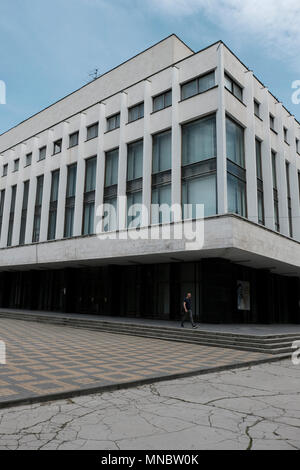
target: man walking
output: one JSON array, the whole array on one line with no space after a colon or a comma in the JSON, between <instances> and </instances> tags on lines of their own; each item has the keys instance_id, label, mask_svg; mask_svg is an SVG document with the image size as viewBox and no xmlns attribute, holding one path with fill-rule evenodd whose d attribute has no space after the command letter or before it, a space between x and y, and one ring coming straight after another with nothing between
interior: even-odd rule
<instances>
[{"instance_id":1,"label":"man walking","mask_svg":"<svg viewBox=\"0 0 300 470\"><path fill-rule=\"evenodd\" d=\"M189 316L191 324L192 324L192 328L197 328L197 326L194 322L193 320L192 307L192 299L191 301L192 296L191 293L187 293L187 294L183 302L183 314L181 324L182 329L184 326L184 322L186 321L187 317L188 316Z\"/></svg>"}]
</instances>

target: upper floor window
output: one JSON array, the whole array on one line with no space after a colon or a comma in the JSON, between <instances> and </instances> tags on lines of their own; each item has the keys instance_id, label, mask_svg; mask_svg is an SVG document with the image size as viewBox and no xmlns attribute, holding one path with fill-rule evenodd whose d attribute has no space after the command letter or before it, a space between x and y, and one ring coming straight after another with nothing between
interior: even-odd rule
<instances>
[{"instance_id":1,"label":"upper floor window","mask_svg":"<svg viewBox=\"0 0 300 470\"><path fill-rule=\"evenodd\" d=\"M77 131L69 135L69 148L71 148L78 145L79 139L79 131Z\"/></svg>"},{"instance_id":2,"label":"upper floor window","mask_svg":"<svg viewBox=\"0 0 300 470\"><path fill-rule=\"evenodd\" d=\"M182 165L188 165L216 157L216 122L215 115L203 118L184 125L182 128Z\"/></svg>"},{"instance_id":3,"label":"upper floor window","mask_svg":"<svg viewBox=\"0 0 300 470\"><path fill-rule=\"evenodd\" d=\"M259 119L260 117L260 103L258 101L254 99L254 111L255 117L256 115Z\"/></svg>"},{"instance_id":4,"label":"upper floor window","mask_svg":"<svg viewBox=\"0 0 300 470\"><path fill-rule=\"evenodd\" d=\"M14 160L14 172L18 171L19 169L19 159L15 159L17 160Z\"/></svg>"},{"instance_id":5,"label":"upper floor window","mask_svg":"<svg viewBox=\"0 0 300 470\"><path fill-rule=\"evenodd\" d=\"M43 147L39 149L39 159L38 161L44 160L46 157L46 146L43 146Z\"/></svg>"},{"instance_id":6,"label":"upper floor window","mask_svg":"<svg viewBox=\"0 0 300 470\"><path fill-rule=\"evenodd\" d=\"M226 144L227 158L238 165L244 168L245 164L244 147L244 130L241 126L231 119L227 117L226 120Z\"/></svg>"},{"instance_id":7,"label":"upper floor window","mask_svg":"<svg viewBox=\"0 0 300 470\"><path fill-rule=\"evenodd\" d=\"M2 176L7 176L8 170L8 164L4 164L6 165L3 165L3 171Z\"/></svg>"},{"instance_id":8,"label":"upper floor window","mask_svg":"<svg viewBox=\"0 0 300 470\"><path fill-rule=\"evenodd\" d=\"M226 74L225 75L225 88L228 90L236 97L241 101L243 101L243 89L239 84Z\"/></svg>"},{"instance_id":9,"label":"upper floor window","mask_svg":"<svg viewBox=\"0 0 300 470\"><path fill-rule=\"evenodd\" d=\"M25 162L25 166L30 166L32 162L32 153L28 153L26 156Z\"/></svg>"},{"instance_id":10,"label":"upper floor window","mask_svg":"<svg viewBox=\"0 0 300 470\"><path fill-rule=\"evenodd\" d=\"M208 73L181 85L181 99L183 100L195 95L202 93L206 91L215 86L215 71Z\"/></svg>"},{"instance_id":11,"label":"upper floor window","mask_svg":"<svg viewBox=\"0 0 300 470\"><path fill-rule=\"evenodd\" d=\"M98 122L96 123L91 125L87 127L87 140L91 140L92 139L98 137Z\"/></svg>"},{"instance_id":12,"label":"upper floor window","mask_svg":"<svg viewBox=\"0 0 300 470\"><path fill-rule=\"evenodd\" d=\"M140 178L142 178L143 174L143 140L140 141L129 144L128 143L127 166L127 181L131 181Z\"/></svg>"},{"instance_id":13,"label":"upper floor window","mask_svg":"<svg viewBox=\"0 0 300 470\"><path fill-rule=\"evenodd\" d=\"M262 146L261 141L256 138L255 140L256 152L256 160L257 178L259 178L261 180L263 179L262 164Z\"/></svg>"},{"instance_id":14,"label":"upper floor window","mask_svg":"<svg viewBox=\"0 0 300 470\"><path fill-rule=\"evenodd\" d=\"M275 117L271 114L269 115L270 121L270 129L274 131L275 131Z\"/></svg>"},{"instance_id":15,"label":"upper floor window","mask_svg":"<svg viewBox=\"0 0 300 470\"><path fill-rule=\"evenodd\" d=\"M60 139L55 142L54 141L53 148L53 153L54 155L60 153L62 150L62 139Z\"/></svg>"},{"instance_id":16,"label":"upper floor window","mask_svg":"<svg viewBox=\"0 0 300 470\"><path fill-rule=\"evenodd\" d=\"M283 127L284 140L286 144L287 142L288 144L288 129L285 127Z\"/></svg>"},{"instance_id":17,"label":"upper floor window","mask_svg":"<svg viewBox=\"0 0 300 470\"><path fill-rule=\"evenodd\" d=\"M128 109L128 122L132 122L144 117L144 102L142 102Z\"/></svg>"},{"instance_id":18,"label":"upper floor window","mask_svg":"<svg viewBox=\"0 0 300 470\"><path fill-rule=\"evenodd\" d=\"M171 130L170 130L157 134L153 136L153 152L152 173L154 174L169 170L171 169L171 138Z\"/></svg>"},{"instance_id":19,"label":"upper floor window","mask_svg":"<svg viewBox=\"0 0 300 470\"><path fill-rule=\"evenodd\" d=\"M153 112L159 111L172 105L172 91L170 90L166 92L165 92L154 97L153 98Z\"/></svg>"},{"instance_id":20,"label":"upper floor window","mask_svg":"<svg viewBox=\"0 0 300 470\"><path fill-rule=\"evenodd\" d=\"M118 113L114 115L107 118L107 131L110 131L116 129L120 127L120 113Z\"/></svg>"},{"instance_id":21,"label":"upper floor window","mask_svg":"<svg viewBox=\"0 0 300 470\"><path fill-rule=\"evenodd\" d=\"M296 145L296 152L299 153L300 153L300 142L298 138L297 137L295 141Z\"/></svg>"}]
</instances>

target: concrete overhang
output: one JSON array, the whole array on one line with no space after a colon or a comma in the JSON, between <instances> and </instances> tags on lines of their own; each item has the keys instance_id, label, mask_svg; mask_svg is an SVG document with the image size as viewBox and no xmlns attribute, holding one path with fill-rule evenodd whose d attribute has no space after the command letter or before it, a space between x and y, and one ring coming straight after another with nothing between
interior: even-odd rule
<instances>
[{"instance_id":1,"label":"concrete overhang","mask_svg":"<svg viewBox=\"0 0 300 470\"><path fill-rule=\"evenodd\" d=\"M235 263L258 269L265 269L277 274L300 277L300 243L266 228L235 215L227 214L204 219L203 225L196 226L195 222L190 221L186 222L186 232L181 239L155 240L133 239L121 240L101 240L96 236L78 237L17 247L4 248L0 250L0 271L12 271L36 269L59 269L69 267L86 267L112 265L131 265L174 262L185 262L199 260L205 258L221 258L229 260ZM190 248L188 238L195 229L200 230L204 227L204 243L202 247ZM175 227L183 226L183 223L170 224L171 234ZM129 232L123 231L123 235Z\"/></svg>"}]
</instances>

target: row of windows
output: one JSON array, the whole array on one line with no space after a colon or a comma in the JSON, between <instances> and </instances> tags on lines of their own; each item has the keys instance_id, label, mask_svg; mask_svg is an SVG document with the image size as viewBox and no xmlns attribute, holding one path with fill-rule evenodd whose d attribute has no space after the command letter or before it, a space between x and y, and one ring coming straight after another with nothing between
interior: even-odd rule
<instances>
[{"instance_id":1,"label":"row of windows","mask_svg":"<svg viewBox=\"0 0 300 470\"><path fill-rule=\"evenodd\" d=\"M182 205L192 204L192 208L183 213L184 217L195 217L195 204L200 203L205 205L205 216L217 214L216 153L216 125L215 114L189 123L182 126L182 172L181 179ZM226 121L228 204L228 211L247 217L245 154L244 139L244 129L227 116ZM171 207L171 129L153 136L152 165L152 203L157 205L151 215L152 224L170 221L170 213L163 213L157 209L163 205ZM127 145L127 164L126 191L128 208L127 219L128 228L141 224L141 216L130 212L132 205L142 203L143 179L143 139ZM97 157L93 157L86 160L83 206L82 234L94 234L94 223ZM105 159L104 192L103 199L110 207L117 208L119 155L119 148L106 152ZM73 237L77 171L77 163L68 167L65 209L64 237ZM52 175L48 223L48 240L55 239L59 182L59 170L54 170ZM256 138L257 187L258 219L259 223L264 224L263 169L262 160L261 141ZM39 242L44 176L37 176L32 241ZM23 244L25 240L29 185L27 180L24 185L19 243ZM276 164L276 153L271 151L274 194L274 210L276 228L279 232L279 223ZM12 240L16 195L16 184L12 187L9 217L7 245L11 246ZM115 230L117 221L114 212L109 210L104 219L103 231ZM288 207L289 211L290 235L292 234L291 194L289 180L290 167L287 161L286 167ZM5 193L2 189L0 196L0 230L1 232Z\"/></svg>"}]
</instances>

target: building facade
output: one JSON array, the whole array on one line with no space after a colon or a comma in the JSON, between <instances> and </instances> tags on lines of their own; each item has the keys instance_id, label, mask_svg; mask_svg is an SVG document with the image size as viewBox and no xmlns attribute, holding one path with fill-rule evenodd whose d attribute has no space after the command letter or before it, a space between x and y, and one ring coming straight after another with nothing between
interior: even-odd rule
<instances>
[{"instance_id":1,"label":"building facade","mask_svg":"<svg viewBox=\"0 0 300 470\"><path fill-rule=\"evenodd\" d=\"M300 124L221 40L196 54L176 36L172 35L18 125L0 136L0 307L171 319L179 318L183 295L187 290L193 293L195 315L202 322L300 322ZM186 226L188 233L178 239L125 238L138 224L141 233L148 233L151 228L176 230ZM197 218L193 206L204 203L204 244L198 249L190 248L187 239ZM182 207L182 212L171 215L153 208L153 204ZM143 204L137 218L130 210L134 204ZM98 208L103 204L109 205L104 218ZM107 234L118 234L117 239L105 238Z\"/></svg>"}]
</instances>

